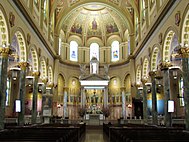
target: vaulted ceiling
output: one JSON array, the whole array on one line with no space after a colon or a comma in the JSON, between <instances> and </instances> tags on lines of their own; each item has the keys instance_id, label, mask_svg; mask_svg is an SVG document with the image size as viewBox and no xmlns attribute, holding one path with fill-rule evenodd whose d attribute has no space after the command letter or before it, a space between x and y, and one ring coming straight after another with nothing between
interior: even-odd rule
<instances>
[{"instance_id":1,"label":"vaulted ceiling","mask_svg":"<svg viewBox=\"0 0 189 142\"><path fill-rule=\"evenodd\" d=\"M51 11L56 11L56 28L55 33L60 34L58 33L62 30L64 34L64 35L67 39L71 36L74 35L78 36L82 38L82 40L86 40L92 37L97 37L101 39L102 41L106 41L110 36L114 35L119 36L122 41L124 41L125 32L130 33L134 32L133 28L134 22L134 12L132 11L136 10L135 14L137 15L138 11L138 0L130 1L132 0L51 0Z\"/></svg>"}]
</instances>

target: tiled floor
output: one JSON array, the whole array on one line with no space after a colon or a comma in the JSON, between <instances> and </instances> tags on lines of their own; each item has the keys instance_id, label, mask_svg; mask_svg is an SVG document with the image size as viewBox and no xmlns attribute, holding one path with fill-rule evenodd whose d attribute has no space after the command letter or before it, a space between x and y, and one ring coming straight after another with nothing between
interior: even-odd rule
<instances>
[{"instance_id":1,"label":"tiled floor","mask_svg":"<svg viewBox=\"0 0 189 142\"><path fill-rule=\"evenodd\" d=\"M103 131L102 128L96 128L98 129L94 128L87 128L86 130L86 134L82 141L80 142L108 142L108 139L106 135L102 133L104 132Z\"/></svg>"}]
</instances>

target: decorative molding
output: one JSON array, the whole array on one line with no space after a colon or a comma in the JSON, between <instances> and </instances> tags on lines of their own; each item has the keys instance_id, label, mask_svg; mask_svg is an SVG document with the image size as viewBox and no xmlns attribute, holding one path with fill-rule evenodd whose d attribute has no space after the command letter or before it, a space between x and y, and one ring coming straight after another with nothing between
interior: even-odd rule
<instances>
[{"instance_id":1,"label":"decorative molding","mask_svg":"<svg viewBox=\"0 0 189 142\"><path fill-rule=\"evenodd\" d=\"M189 58L189 48L185 47L183 48L179 48L178 52L181 56L183 58Z\"/></svg>"}]
</instances>

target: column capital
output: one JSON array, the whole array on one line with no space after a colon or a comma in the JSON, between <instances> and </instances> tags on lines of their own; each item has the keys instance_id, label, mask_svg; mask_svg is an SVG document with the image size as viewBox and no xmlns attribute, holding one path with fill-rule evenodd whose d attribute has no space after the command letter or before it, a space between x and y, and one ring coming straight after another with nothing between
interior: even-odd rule
<instances>
[{"instance_id":1,"label":"column capital","mask_svg":"<svg viewBox=\"0 0 189 142\"><path fill-rule=\"evenodd\" d=\"M25 69L29 66L28 62L19 62L18 65L21 69L22 70L27 70Z\"/></svg>"},{"instance_id":2,"label":"column capital","mask_svg":"<svg viewBox=\"0 0 189 142\"><path fill-rule=\"evenodd\" d=\"M40 74L40 72L38 71L34 72L32 72L32 76L34 76L34 78L38 78Z\"/></svg>"},{"instance_id":3,"label":"column capital","mask_svg":"<svg viewBox=\"0 0 189 142\"><path fill-rule=\"evenodd\" d=\"M63 87L64 91L68 91L69 89L69 87Z\"/></svg>"},{"instance_id":4,"label":"column capital","mask_svg":"<svg viewBox=\"0 0 189 142\"><path fill-rule=\"evenodd\" d=\"M11 49L9 47L5 47L7 48L0 47L0 55L4 57L8 57L9 54L11 54Z\"/></svg>"},{"instance_id":5,"label":"column capital","mask_svg":"<svg viewBox=\"0 0 189 142\"><path fill-rule=\"evenodd\" d=\"M181 56L183 58L189 58L189 48L187 47L183 47L179 48L178 52Z\"/></svg>"},{"instance_id":6,"label":"column capital","mask_svg":"<svg viewBox=\"0 0 189 142\"><path fill-rule=\"evenodd\" d=\"M138 87L136 88L141 87L141 84L139 83L135 83L135 86Z\"/></svg>"},{"instance_id":7,"label":"column capital","mask_svg":"<svg viewBox=\"0 0 189 142\"><path fill-rule=\"evenodd\" d=\"M121 87L120 89L121 91L125 91L125 87Z\"/></svg>"},{"instance_id":8,"label":"column capital","mask_svg":"<svg viewBox=\"0 0 189 142\"><path fill-rule=\"evenodd\" d=\"M156 71L151 71L150 70L149 75L151 78L155 78L155 77L157 73Z\"/></svg>"},{"instance_id":9,"label":"column capital","mask_svg":"<svg viewBox=\"0 0 189 142\"><path fill-rule=\"evenodd\" d=\"M42 78L42 81L45 85L48 81L48 78L46 77L47 78ZM49 87L50 87L50 86L49 85Z\"/></svg>"},{"instance_id":10,"label":"column capital","mask_svg":"<svg viewBox=\"0 0 189 142\"><path fill-rule=\"evenodd\" d=\"M142 78L141 81L144 86L146 82L147 84L147 78Z\"/></svg>"},{"instance_id":11,"label":"column capital","mask_svg":"<svg viewBox=\"0 0 189 142\"><path fill-rule=\"evenodd\" d=\"M54 87L54 83L51 83L46 86L48 87L52 87L50 88ZM46 81L43 83L46 84L48 82Z\"/></svg>"},{"instance_id":12,"label":"column capital","mask_svg":"<svg viewBox=\"0 0 189 142\"><path fill-rule=\"evenodd\" d=\"M172 66L171 62L167 61L164 61L159 64L161 70L167 70L168 68Z\"/></svg>"}]
</instances>

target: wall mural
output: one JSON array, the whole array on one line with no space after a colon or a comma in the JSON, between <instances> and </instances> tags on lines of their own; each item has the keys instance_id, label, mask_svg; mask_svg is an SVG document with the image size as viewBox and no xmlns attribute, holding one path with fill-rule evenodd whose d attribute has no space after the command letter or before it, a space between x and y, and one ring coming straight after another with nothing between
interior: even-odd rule
<instances>
[{"instance_id":1,"label":"wall mural","mask_svg":"<svg viewBox=\"0 0 189 142\"><path fill-rule=\"evenodd\" d=\"M118 32L119 31L117 25L114 23L109 23L106 25L106 29L107 33L111 33Z\"/></svg>"},{"instance_id":2,"label":"wall mural","mask_svg":"<svg viewBox=\"0 0 189 142\"><path fill-rule=\"evenodd\" d=\"M82 25L78 23L74 23L74 24L71 28L70 32L80 34L82 34Z\"/></svg>"}]
</instances>

